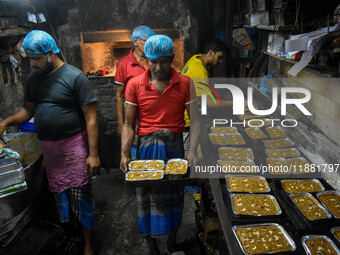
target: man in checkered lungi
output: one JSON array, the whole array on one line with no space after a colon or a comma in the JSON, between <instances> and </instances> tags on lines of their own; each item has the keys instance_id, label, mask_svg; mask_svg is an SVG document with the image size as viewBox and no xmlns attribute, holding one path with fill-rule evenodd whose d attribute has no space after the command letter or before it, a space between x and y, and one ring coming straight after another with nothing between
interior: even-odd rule
<instances>
[{"instance_id":1,"label":"man in checkered lungi","mask_svg":"<svg viewBox=\"0 0 340 255\"><path fill-rule=\"evenodd\" d=\"M159 159L184 158L183 138L184 124L184 110L186 109L192 121L192 140L188 158L189 164L194 165L197 160L196 153L199 131L198 114L195 90L188 77L179 74L170 66L174 58L173 51L173 42L169 37L162 35L154 35L147 40L144 47L145 54L148 59L149 67L144 73L130 80L126 89L125 96L127 105L126 110L125 122L123 126L122 137L121 170L125 173L130 159L129 154L135 131L135 119L138 118L138 142L137 159ZM153 187L140 187L136 188L138 215L138 221L139 233L145 236L149 249L149 254L159 254L155 237L168 235L167 250L168 254L184 254L184 251L176 251L175 241L177 230L181 222L183 206L183 185L160 185Z\"/></svg>"}]
</instances>

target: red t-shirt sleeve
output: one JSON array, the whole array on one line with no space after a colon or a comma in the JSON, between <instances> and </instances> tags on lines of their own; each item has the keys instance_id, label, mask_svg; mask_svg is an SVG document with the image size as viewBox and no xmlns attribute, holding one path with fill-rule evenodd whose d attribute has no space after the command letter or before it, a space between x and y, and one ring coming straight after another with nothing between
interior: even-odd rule
<instances>
[{"instance_id":1,"label":"red t-shirt sleeve","mask_svg":"<svg viewBox=\"0 0 340 255\"><path fill-rule=\"evenodd\" d=\"M120 85L126 85L126 70L125 66L123 62L119 61L117 65L117 67L115 77L115 83L118 83Z\"/></svg>"},{"instance_id":2,"label":"red t-shirt sleeve","mask_svg":"<svg viewBox=\"0 0 340 255\"><path fill-rule=\"evenodd\" d=\"M131 103L129 104L137 105L137 89L138 83L133 81L136 79L130 79L128 83L125 90L125 99L126 103Z\"/></svg>"}]
</instances>

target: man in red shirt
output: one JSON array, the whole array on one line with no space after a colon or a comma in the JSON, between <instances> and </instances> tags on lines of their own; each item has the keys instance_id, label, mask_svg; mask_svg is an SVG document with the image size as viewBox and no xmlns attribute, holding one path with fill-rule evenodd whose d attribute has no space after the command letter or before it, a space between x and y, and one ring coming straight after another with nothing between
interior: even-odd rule
<instances>
[{"instance_id":1,"label":"man in red shirt","mask_svg":"<svg viewBox=\"0 0 340 255\"><path fill-rule=\"evenodd\" d=\"M151 36L156 34L149 27L145 26L140 26L135 28L133 32L131 37L131 41L133 44L133 49L131 49L130 54L119 61L117 65L117 69L115 77L115 83L118 85L116 91L116 110L118 122L118 129L117 131L120 136L123 124L124 96L125 87L128 82L131 78L139 75L143 73L147 69L148 65L147 61L144 54L144 44L147 39Z\"/></svg>"},{"instance_id":2,"label":"man in red shirt","mask_svg":"<svg viewBox=\"0 0 340 255\"><path fill-rule=\"evenodd\" d=\"M125 121L123 126L121 143L122 147L120 168L124 174L127 170L128 164L131 160L129 154L135 133L135 121L138 117L138 142L137 159L161 159L184 158L183 138L184 124L184 110L186 109L191 120L191 140L188 160L190 165L195 166L197 159L196 155L199 130L198 113L195 90L188 77L178 74L171 66L174 57L173 52L173 42L169 37L162 35L154 35L148 39L145 45L145 54L148 58L149 68L141 75L130 80L126 89L126 102ZM185 253L181 251L176 252L175 241L177 230L180 225L183 208L183 185L174 184L145 187L137 187L136 192L138 213L137 213L139 233L145 236L149 249L149 254L159 254L155 237L159 236L168 235L167 252L180 255Z\"/></svg>"}]
</instances>

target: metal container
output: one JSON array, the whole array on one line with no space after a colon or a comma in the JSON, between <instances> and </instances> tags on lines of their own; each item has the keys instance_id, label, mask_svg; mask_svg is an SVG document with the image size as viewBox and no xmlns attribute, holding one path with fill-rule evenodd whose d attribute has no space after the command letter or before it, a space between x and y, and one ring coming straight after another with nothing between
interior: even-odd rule
<instances>
[{"instance_id":1,"label":"metal container","mask_svg":"<svg viewBox=\"0 0 340 255\"><path fill-rule=\"evenodd\" d=\"M237 192L231 190L228 182L228 178L247 178L260 179L264 181L267 186L267 189L263 191L259 192L253 192L245 191L248 193L267 193L271 190L269 185L265 178L261 176L249 175L226 175L226 180L227 190L230 192Z\"/></svg>"},{"instance_id":2,"label":"metal container","mask_svg":"<svg viewBox=\"0 0 340 255\"><path fill-rule=\"evenodd\" d=\"M169 160L168 160L164 169L164 174L167 174L166 172L167 168L169 163L174 162L183 162L181 163L185 164L186 167L184 168L186 169L184 173L179 173L181 174L177 173L178 174L174 173L168 173L168 174L173 175L183 175L187 173L188 163L188 161L184 159L171 159Z\"/></svg>"},{"instance_id":3,"label":"metal container","mask_svg":"<svg viewBox=\"0 0 340 255\"><path fill-rule=\"evenodd\" d=\"M340 192L338 191L320 191L322 192L318 192L316 195L319 200L324 207L327 208L328 211L332 214L334 218L339 219L340 219L340 217L335 216L329 209L325 204L320 198L321 195L328 194L335 194L339 196L340 196ZM340 208L339 209L340 211Z\"/></svg>"},{"instance_id":4,"label":"metal container","mask_svg":"<svg viewBox=\"0 0 340 255\"><path fill-rule=\"evenodd\" d=\"M164 160L133 160L135 161L131 161L128 166L129 170L132 171L151 170L160 170L164 169L164 164L165 166ZM162 167L161 167L158 169L154 169L143 167L145 168L135 169L131 169L132 164L135 163L152 163L150 162L155 162L160 163Z\"/></svg>"},{"instance_id":5,"label":"metal container","mask_svg":"<svg viewBox=\"0 0 340 255\"><path fill-rule=\"evenodd\" d=\"M222 168L222 172L229 173L235 173L239 174L244 173L249 174L253 174L258 172L258 169L254 162L255 161L253 161L249 159L246 159L242 160L219 160L217 161L218 163ZM229 167L225 166L229 171L223 171L223 167L224 167L223 163L229 163ZM238 167L238 163L242 165ZM235 163L235 165L232 164ZM240 168L243 167L243 169Z\"/></svg>"},{"instance_id":6,"label":"metal container","mask_svg":"<svg viewBox=\"0 0 340 255\"><path fill-rule=\"evenodd\" d=\"M248 120L247 119L246 124L248 127L255 127L253 128L257 127L257 128L269 126L275 125L270 119L266 118L262 119L258 119ZM263 121L263 125L261 126L254 126L256 125L250 126L249 123L250 122L255 122L257 121Z\"/></svg>"},{"instance_id":7,"label":"metal container","mask_svg":"<svg viewBox=\"0 0 340 255\"><path fill-rule=\"evenodd\" d=\"M125 180L128 182L135 181L154 181L163 179L164 175L164 171L162 170L148 170L144 171L143 170L139 171L130 171L126 172L125 176ZM145 174L143 173L147 174L154 173L161 173L161 178L154 179L152 178L145 179L140 180L136 179L138 180L128 180L129 176L133 174Z\"/></svg>"},{"instance_id":8,"label":"metal container","mask_svg":"<svg viewBox=\"0 0 340 255\"><path fill-rule=\"evenodd\" d=\"M340 255L340 251L334 243L329 237L322 235L306 235L301 238L301 241L307 255L313 255L308 247L306 242L309 240L318 239L320 238L325 240L329 242L336 252Z\"/></svg>"},{"instance_id":9,"label":"metal container","mask_svg":"<svg viewBox=\"0 0 340 255\"><path fill-rule=\"evenodd\" d=\"M303 157L294 157L292 158L287 159L287 163L290 168L292 173L295 174L307 174L311 172L312 174L311 169L309 169L309 172L304 172L298 173L300 172L295 171L296 169L295 165L292 165L291 161L295 160L296 159L303 161L304 161L305 165L304 163L304 170L307 164L309 167L309 168L311 167L308 161ZM295 169L292 169L293 168Z\"/></svg>"},{"instance_id":10,"label":"metal container","mask_svg":"<svg viewBox=\"0 0 340 255\"><path fill-rule=\"evenodd\" d=\"M230 134L225 134L229 143L229 145L234 146L245 145L246 143L244 139L240 133L228 133ZM242 143L238 143L230 142L233 140L229 137L234 136L235 136L239 138L241 142Z\"/></svg>"},{"instance_id":11,"label":"metal container","mask_svg":"<svg viewBox=\"0 0 340 255\"><path fill-rule=\"evenodd\" d=\"M211 127L210 129L211 133L221 134L234 133L239 133L237 127L221 127L223 126L219 127L221 126L217 127ZM222 133L223 129L223 128L226 128L224 133L223 131ZM220 132L215 132L218 131Z\"/></svg>"},{"instance_id":12,"label":"metal container","mask_svg":"<svg viewBox=\"0 0 340 255\"><path fill-rule=\"evenodd\" d=\"M292 142L289 138L280 138L278 139L273 139L263 140L263 141L265 148L272 149L286 148L294 146L293 140ZM284 141L288 143L290 143L290 145L288 146L286 146L282 145L284 146L274 147L268 147L268 143L272 143L281 142L279 141Z\"/></svg>"},{"instance_id":13,"label":"metal container","mask_svg":"<svg viewBox=\"0 0 340 255\"><path fill-rule=\"evenodd\" d=\"M222 145L224 146L229 144L228 141L227 136L226 138L225 134L221 133L209 133L209 142L210 140L211 144L216 145ZM211 140L215 137L220 137L225 141L219 142L217 142L215 143Z\"/></svg>"},{"instance_id":14,"label":"metal container","mask_svg":"<svg viewBox=\"0 0 340 255\"><path fill-rule=\"evenodd\" d=\"M16 224L12 224L12 223L21 221L19 220L26 215L25 213L42 192L43 185L42 184L45 180L43 178L44 174L44 170L42 166L42 154L40 144L35 134L31 133L16 133L12 134L4 135L4 139L9 146L19 152L29 150L34 153L35 158L30 161L27 160L27 166L23 168L25 175L25 180L27 184L27 189L23 191L4 197L0 199L0 236L13 230Z\"/></svg>"},{"instance_id":15,"label":"metal container","mask_svg":"<svg viewBox=\"0 0 340 255\"><path fill-rule=\"evenodd\" d=\"M321 188L323 192L325 189L321 182L317 179L305 179L301 180L297 179L283 179L285 180L280 180L283 190L288 194L294 193L293 192L289 192L284 189L284 183L292 182L294 181L305 182L309 181L307 182L313 182L317 183ZM318 191L307 191L303 192L300 193L304 193L308 193L307 192L309 193L320 192ZM296 193L295 191L295 194L300 194L298 193Z\"/></svg>"},{"instance_id":16,"label":"metal container","mask_svg":"<svg viewBox=\"0 0 340 255\"><path fill-rule=\"evenodd\" d=\"M325 218L318 219L312 220L313 219L308 219L304 213L296 203L294 202L293 197L296 196L307 196L311 198L321 210L323 210L327 216L328 219L332 218L332 216L317 200L309 193L302 193L298 194L290 194L289 196L291 200L295 206L304 216L308 221L314 222L320 220L324 220Z\"/></svg>"},{"instance_id":17,"label":"metal container","mask_svg":"<svg viewBox=\"0 0 340 255\"><path fill-rule=\"evenodd\" d=\"M287 160L284 158L266 158L266 162L268 167L268 171L270 174L290 174L290 171L287 165ZM283 163L281 168L281 165L273 165L269 164L269 162L270 160L275 161L281 161ZM281 171L284 170L286 169L289 171L287 172ZM281 170L278 172L274 171L276 170ZM275 170L273 171L269 171L270 170ZM279 169L275 168L278 167Z\"/></svg>"},{"instance_id":18,"label":"metal container","mask_svg":"<svg viewBox=\"0 0 340 255\"><path fill-rule=\"evenodd\" d=\"M234 160L243 159L247 159L254 160L254 156L253 152L250 148L232 147L222 147L218 148L218 150L220 159ZM247 151L247 154L249 155L248 159L247 157L233 158L223 157L223 150L227 150L225 149L229 150L229 149L235 152L238 152Z\"/></svg>"},{"instance_id":19,"label":"metal container","mask_svg":"<svg viewBox=\"0 0 340 255\"><path fill-rule=\"evenodd\" d=\"M295 148L282 148L278 149L265 149L265 152L268 158L291 158L300 156L300 152ZM292 153L289 155L279 155L270 157L270 155L276 153L276 154L281 152L282 151L287 151L287 150ZM296 155L292 155L293 152Z\"/></svg>"},{"instance_id":20,"label":"metal container","mask_svg":"<svg viewBox=\"0 0 340 255\"><path fill-rule=\"evenodd\" d=\"M286 252L291 252L296 250L296 246L294 242L282 226L278 224L274 223L265 223L261 224L254 224L250 225L234 226L233 225L232 230L242 250L243 254L250 255L250 253L247 253L244 249L244 248L238 237L236 233L236 230L243 228L249 228L264 227L275 226L279 228L285 237L288 242L292 247L291 250L286 251L282 251L279 253ZM260 254L276 254L272 252L268 252L266 253L257 253Z\"/></svg>"},{"instance_id":21,"label":"metal container","mask_svg":"<svg viewBox=\"0 0 340 255\"><path fill-rule=\"evenodd\" d=\"M266 127L265 129L269 137L273 139L284 138L286 138L286 135L283 129L279 127ZM272 129L276 130L274 129L280 130L281 133L281 131L283 132L281 136L276 136L274 137L270 135L270 131L269 133L268 130L272 130Z\"/></svg>"},{"instance_id":22,"label":"metal container","mask_svg":"<svg viewBox=\"0 0 340 255\"><path fill-rule=\"evenodd\" d=\"M20 163L17 159L13 158L2 158L4 159L0 159L0 189L9 186L25 181L25 175L24 170Z\"/></svg>"},{"instance_id":23,"label":"metal container","mask_svg":"<svg viewBox=\"0 0 340 255\"><path fill-rule=\"evenodd\" d=\"M282 211L275 197L271 195L267 194L237 194L231 193L230 195L230 199L232 207L233 213L237 215L255 216L260 216L258 217L265 216L276 216L281 215ZM276 214L240 214L236 212L234 204L233 197L237 196L237 195L246 197L249 196L266 197L272 200L276 208L277 212Z\"/></svg>"},{"instance_id":24,"label":"metal container","mask_svg":"<svg viewBox=\"0 0 340 255\"><path fill-rule=\"evenodd\" d=\"M249 128L245 128L244 130L246 134L247 134L250 139L255 140L260 139L264 139L268 138L266 134L264 134L260 128L256 127L247 127ZM258 133L258 134L263 136L261 137L253 137L247 132L251 132L252 129L253 131Z\"/></svg>"}]
</instances>

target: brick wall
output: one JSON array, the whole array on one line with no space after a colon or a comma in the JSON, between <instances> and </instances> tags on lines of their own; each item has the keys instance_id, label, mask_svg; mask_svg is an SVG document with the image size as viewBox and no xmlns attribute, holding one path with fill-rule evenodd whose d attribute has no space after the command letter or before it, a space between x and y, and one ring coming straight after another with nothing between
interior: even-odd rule
<instances>
[{"instance_id":1,"label":"brick wall","mask_svg":"<svg viewBox=\"0 0 340 255\"><path fill-rule=\"evenodd\" d=\"M269 57L268 64L268 73L273 73L275 77L287 77L289 78L286 86L293 87L301 87L307 89L311 94L311 99L305 106L313 116L306 116L310 123L314 125L325 135L339 146L340 146L340 138L339 134L340 128L340 83L338 78L332 78L321 72L308 68L303 70L293 78L287 74L293 64L273 57ZM298 119L302 116L301 112L293 108L289 107L287 111Z\"/></svg>"},{"instance_id":2,"label":"brick wall","mask_svg":"<svg viewBox=\"0 0 340 255\"><path fill-rule=\"evenodd\" d=\"M103 167L108 168L118 168L120 160L120 138L117 134L117 128L116 105L116 87L114 84L114 79L111 77L93 78L89 78L97 97L97 116L99 127L99 151L101 162Z\"/></svg>"}]
</instances>

